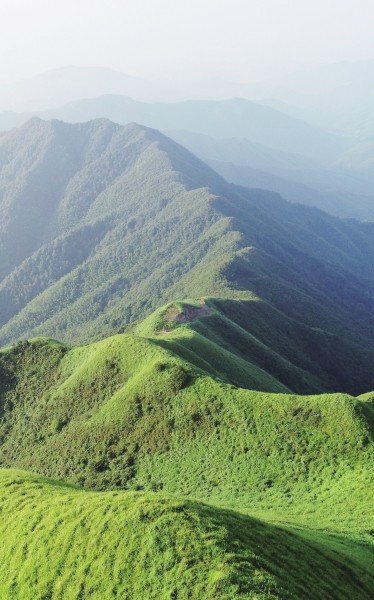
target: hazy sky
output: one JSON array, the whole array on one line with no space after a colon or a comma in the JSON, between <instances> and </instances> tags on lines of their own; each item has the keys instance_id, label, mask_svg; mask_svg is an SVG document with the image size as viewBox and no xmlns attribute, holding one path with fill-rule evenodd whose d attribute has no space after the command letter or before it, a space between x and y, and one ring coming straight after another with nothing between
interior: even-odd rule
<instances>
[{"instance_id":1,"label":"hazy sky","mask_svg":"<svg viewBox=\"0 0 374 600\"><path fill-rule=\"evenodd\" d=\"M10 81L39 73L49 69L69 65L110 67L134 75L152 78L191 80L217 76L244 81L248 81L274 74L279 71L343 60L374 59L374 0L63 0L0 0L0 82Z\"/></svg>"}]
</instances>

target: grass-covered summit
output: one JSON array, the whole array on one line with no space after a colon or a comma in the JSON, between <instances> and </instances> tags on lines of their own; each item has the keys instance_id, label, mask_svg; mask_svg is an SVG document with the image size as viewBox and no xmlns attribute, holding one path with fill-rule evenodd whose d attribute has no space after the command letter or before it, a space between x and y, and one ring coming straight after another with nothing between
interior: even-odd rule
<instances>
[{"instance_id":1,"label":"grass-covered summit","mask_svg":"<svg viewBox=\"0 0 374 600\"><path fill-rule=\"evenodd\" d=\"M158 132L135 124L122 127L104 119L75 125L33 119L24 126L1 136L0 145L0 344L5 345L26 337L50 336L72 344L90 341L121 331L172 299L216 297L226 300L218 308L236 327L242 350L246 334L251 335L280 357L267 363L261 351L256 364L288 388L300 392L338 390L356 394L373 388L374 326L374 245L373 224L339 220L314 209L288 203L275 194L232 186L184 148ZM296 376L285 376L287 370Z\"/></svg>"},{"instance_id":2,"label":"grass-covered summit","mask_svg":"<svg viewBox=\"0 0 374 600\"><path fill-rule=\"evenodd\" d=\"M373 431L372 395L356 398L343 394L301 396L290 393L284 385L255 364L240 358L234 348L220 351L211 340L194 331L211 317L205 315L195 319L195 329L186 325L168 332L168 322L162 324L155 334L149 335L151 323L143 323L145 336L121 334L91 345L70 349L64 345L44 339L20 343L0 354L1 393L0 446L0 466L21 468L98 489L119 488L177 493L251 511L269 509L281 511L290 509L303 520L305 512L312 521L324 505L322 523L343 530L354 525L363 533L370 508L370 482ZM235 387L241 377L243 386L252 387L254 382L261 391ZM342 519L338 506L346 516Z\"/></svg>"},{"instance_id":3,"label":"grass-covered summit","mask_svg":"<svg viewBox=\"0 0 374 600\"><path fill-rule=\"evenodd\" d=\"M0 511L1 559L0 596L6 598L116 598L186 598L290 600L369 599L372 588L373 414L373 393L356 398L345 394L295 395L257 364L240 355L240 338L224 348L214 339L216 320L225 322L214 300L170 304L137 326L133 334L121 334L93 344L74 348L43 338L18 343L0 353L0 467ZM31 470L39 476L12 469ZM256 384L261 391L245 389Z\"/></svg>"}]
</instances>

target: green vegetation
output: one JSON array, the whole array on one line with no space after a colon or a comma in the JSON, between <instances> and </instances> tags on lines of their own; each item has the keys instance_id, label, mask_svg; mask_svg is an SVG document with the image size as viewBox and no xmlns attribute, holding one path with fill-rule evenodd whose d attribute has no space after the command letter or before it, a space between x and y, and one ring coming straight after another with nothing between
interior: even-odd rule
<instances>
[{"instance_id":1,"label":"green vegetation","mask_svg":"<svg viewBox=\"0 0 374 600\"><path fill-rule=\"evenodd\" d=\"M212 365L227 357L211 353L211 363L196 360L200 335L194 340L195 351L191 350L193 330L184 322L178 330L146 338L121 334L93 345L71 349L47 339L21 343L3 352L0 363L2 384L0 434L0 464L4 467L15 467L99 489L117 488L163 491L187 495L252 512L267 509L309 524L319 515L321 526L343 530L355 527L363 534L370 511L372 444L372 395L356 398L342 394L307 396L258 392L237 388L214 376ZM243 377L257 376L264 387L280 384L249 364L241 372ZM239 360L235 371L235 354L230 355L234 378L243 366ZM345 505L351 509L337 511ZM160 325L160 314L154 318ZM200 316L200 322L210 317ZM143 326L149 330L150 322Z\"/></svg>"},{"instance_id":2,"label":"green vegetation","mask_svg":"<svg viewBox=\"0 0 374 600\"><path fill-rule=\"evenodd\" d=\"M270 193L246 190L227 184L192 155L157 132L134 125L125 128L103 121L74 126L33 120L22 129L0 137L0 246L4 259L0 268L0 342L9 345L0 351L0 468L7 469L0 473L1 558L0 597L13 599L154 598L348 599L367 600L372 589L372 534L374 387L374 270L373 225L335 219L310 208L288 204ZM94 339L93 343L72 347L69 343ZM171 298L191 298L165 304Z\"/></svg>"},{"instance_id":3,"label":"green vegetation","mask_svg":"<svg viewBox=\"0 0 374 600\"><path fill-rule=\"evenodd\" d=\"M21 128L0 137L0 246L3 259L0 268L0 343L6 345L23 338L46 336L60 339L69 344L85 343L123 331L171 299L212 297L235 300L217 308L224 315L203 325L209 328L195 332L232 352L232 342L225 333L238 338L237 357L252 363L279 383L265 386L274 391L320 392L342 391L355 395L373 388L374 324L372 317L374 309L374 225L336 219L313 209L287 203L272 193L231 186L190 153L158 132L134 124L124 127L102 120L76 125L33 119ZM244 364L231 381L245 387L265 388L258 383L263 373L254 370L244 375ZM216 347L211 373L223 363Z\"/></svg>"},{"instance_id":4,"label":"green vegetation","mask_svg":"<svg viewBox=\"0 0 374 600\"><path fill-rule=\"evenodd\" d=\"M176 303L159 311L138 327L137 335L119 335L91 345L73 349L44 338L18 344L1 352L0 463L3 467L22 468L105 492L92 492L14 470L0 472L1 546L0 596L8 599L51 598L212 598L291 599L370 598L372 583L373 406L373 393L356 398L341 394L306 396L251 391L235 387L207 374L229 358L235 377L243 366L234 353L218 354L212 342L206 361L197 353L207 351L208 341L194 331L213 318L213 304ZM262 386L275 384L263 371ZM242 376L254 375L248 362Z\"/></svg>"},{"instance_id":5,"label":"green vegetation","mask_svg":"<svg viewBox=\"0 0 374 600\"><path fill-rule=\"evenodd\" d=\"M373 580L369 570L362 567L356 557L349 559L337 540L333 549L326 537L316 535L310 540L304 533L273 526L238 513L205 505L191 500L173 498L164 494L117 492L96 493L84 491L19 471L0 471L0 535L8 541L1 549L0 593L2 598L16 599L52 599L90 598L103 600L116 597L137 599L186 598L230 599L235 597L253 599L300 599L354 598L369 599Z\"/></svg>"},{"instance_id":6,"label":"green vegetation","mask_svg":"<svg viewBox=\"0 0 374 600\"><path fill-rule=\"evenodd\" d=\"M31 470L81 487L48 481L38 476L7 470L0 472L1 549L0 596L8 599L108 598L233 598L270 599L344 598L369 599L372 587L373 393L356 398L343 394L303 396L246 390L224 382L239 378L267 390L283 386L259 367L240 357L240 340L223 350L216 344L223 300L169 304L138 326L132 335L121 334L97 343L72 349L55 341L42 338L18 343L0 353L0 466Z\"/></svg>"}]
</instances>

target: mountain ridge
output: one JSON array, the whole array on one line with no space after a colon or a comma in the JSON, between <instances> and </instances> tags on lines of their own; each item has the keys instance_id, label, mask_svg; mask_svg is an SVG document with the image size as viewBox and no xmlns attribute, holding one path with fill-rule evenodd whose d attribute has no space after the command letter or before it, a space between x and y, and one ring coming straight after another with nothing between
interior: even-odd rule
<instances>
[{"instance_id":1,"label":"mountain ridge","mask_svg":"<svg viewBox=\"0 0 374 600\"><path fill-rule=\"evenodd\" d=\"M22 128L0 139L0 210L2 226L0 244L4 258L0 284L0 342L4 345L21 338L47 335L74 343L101 338L123 329L172 299L211 297L259 299L263 302L245 305L249 315L256 306L263 307L257 317L262 325L258 332L268 346L264 316L269 305L271 318L277 331L283 317L293 332L302 327L322 329L330 340L344 348L341 375L345 370L357 382L355 363L361 360L362 392L371 387L370 364L373 347L373 307L374 271L373 224L339 220L314 209L288 203L275 194L238 187L228 183L187 150L158 132L135 124L124 127L104 120L78 125L34 120ZM342 388L337 379L332 388L356 391L356 387ZM24 245L14 243L23 237Z\"/></svg>"},{"instance_id":2,"label":"mountain ridge","mask_svg":"<svg viewBox=\"0 0 374 600\"><path fill-rule=\"evenodd\" d=\"M369 598L372 587L372 477L374 426L374 224L336 218L316 209L290 203L277 194L230 184L190 152L157 131L133 123L125 127L103 120L77 125L36 120L0 137L0 343L8 346L0 350L0 468L1 554L0 595L51 598L82 597L185 598L189 597L291 599Z\"/></svg>"},{"instance_id":3,"label":"mountain ridge","mask_svg":"<svg viewBox=\"0 0 374 600\"><path fill-rule=\"evenodd\" d=\"M303 154L325 160L330 160L349 146L349 141L311 125L304 121L289 116L275 109L241 98L216 101L212 100L193 100L172 103L140 102L126 96L107 95L96 98L76 101L60 109L25 114L20 116L13 113L14 123L7 121L13 114L5 113L5 120L2 129L20 125L32 117L40 117L47 120L56 118L68 122L76 123L101 118L108 118L113 121L125 124L133 121L140 122L146 126L167 131L172 130L187 129L204 134L222 138L229 137L245 137L274 149Z\"/></svg>"}]
</instances>

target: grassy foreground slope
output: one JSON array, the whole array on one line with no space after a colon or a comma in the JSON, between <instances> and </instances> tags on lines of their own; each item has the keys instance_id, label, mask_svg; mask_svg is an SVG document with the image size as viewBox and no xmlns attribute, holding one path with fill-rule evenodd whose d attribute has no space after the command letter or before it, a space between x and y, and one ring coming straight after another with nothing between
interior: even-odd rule
<instances>
[{"instance_id":1,"label":"grassy foreground slope","mask_svg":"<svg viewBox=\"0 0 374 600\"><path fill-rule=\"evenodd\" d=\"M25 469L99 489L118 488L161 491L189 495L251 512L268 510L306 524L319 522L319 526L342 531L354 530L361 536L370 530L373 448L372 396L357 398L343 394L299 396L288 393L278 394L237 388L212 374L213 362L225 360L219 353L208 362L197 365L191 347L183 346L183 339L190 343L192 330L187 327L180 329L180 355L174 332L147 338L133 335L119 335L89 346L71 349L47 339L21 343L1 354L1 373L0 466ZM237 371L244 377L256 376L266 391L272 385L282 386L264 372L238 360ZM172 341L170 347L160 346L160 338L165 341L169 336ZM229 355L235 376L235 353ZM190 351L191 362L185 359Z\"/></svg>"},{"instance_id":2,"label":"grassy foreground slope","mask_svg":"<svg viewBox=\"0 0 374 600\"><path fill-rule=\"evenodd\" d=\"M283 599L369 599L373 585L372 513L374 448L373 439L373 392L356 398L345 394L297 395L249 358L255 349L277 363L282 378L288 365L253 337L244 356L241 342L250 336L240 324L240 302L235 322L224 316L222 299L170 304L138 325L132 334L120 334L88 346L71 348L56 341L41 338L16 344L0 352L0 468L0 586L0 597L12 599L142 598ZM42 479L42 475L67 481L71 484ZM290 378L297 372L295 365L288 364ZM262 392L244 388L255 384ZM24 469L40 475L33 475L12 469Z\"/></svg>"},{"instance_id":3,"label":"grassy foreground slope","mask_svg":"<svg viewBox=\"0 0 374 600\"><path fill-rule=\"evenodd\" d=\"M262 600L339 599L369 599L374 580L368 566L359 563L357 550L365 556L365 549L357 546L355 555L349 558L343 550L334 548L321 536L309 541L302 533L277 527L235 512L163 494L124 492L89 492L19 471L1 470L0 475L0 536L3 541L0 547L0 596L9 599L64 599L90 598L103 600L117 597L137 599L223 599L242 598Z\"/></svg>"}]
</instances>

